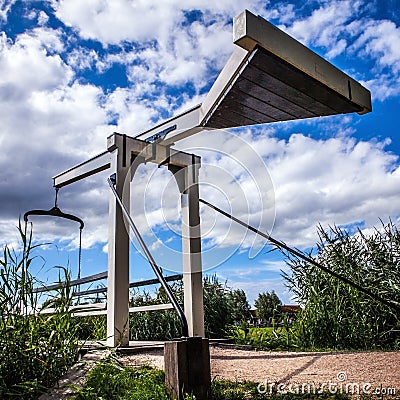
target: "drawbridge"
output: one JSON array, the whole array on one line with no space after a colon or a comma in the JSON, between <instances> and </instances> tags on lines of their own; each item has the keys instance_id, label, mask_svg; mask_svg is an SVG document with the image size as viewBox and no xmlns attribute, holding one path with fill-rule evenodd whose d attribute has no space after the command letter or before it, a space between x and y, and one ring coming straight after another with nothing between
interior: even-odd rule
<instances>
[{"instance_id":1,"label":"drawbridge","mask_svg":"<svg viewBox=\"0 0 400 400\"><path fill-rule=\"evenodd\" d=\"M88 281L107 278L107 303L85 311L84 315L107 314L107 344L112 347L129 345L129 313L135 311L129 308L129 290L133 283L129 283L129 230L133 231L156 276L157 281L166 289L170 302L166 307L175 309L181 321L184 337L204 337L201 235L199 205L199 171L202 162L199 156L174 149L174 144L183 139L202 132L229 128L351 113L365 114L372 110L370 92L355 80L309 49L264 19L245 10L233 20L233 38L235 50L201 104L134 136L116 133L108 137L106 151L55 176L52 181L56 190L103 171L109 171L108 184L110 188L109 207L108 254L108 271L73 281L76 286ZM149 162L168 169L176 181L181 197L182 235L182 275L184 291L184 303L182 308L169 289L166 281L151 255L130 213L130 184L138 167Z\"/></svg>"}]
</instances>

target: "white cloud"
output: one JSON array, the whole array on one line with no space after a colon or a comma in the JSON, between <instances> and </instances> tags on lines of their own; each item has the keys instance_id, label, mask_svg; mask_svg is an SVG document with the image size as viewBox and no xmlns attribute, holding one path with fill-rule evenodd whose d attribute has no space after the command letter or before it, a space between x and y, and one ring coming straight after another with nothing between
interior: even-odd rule
<instances>
[{"instance_id":1,"label":"white cloud","mask_svg":"<svg viewBox=\"0 0 400 400\"><path fill-rule=\"evenodd\" d=\"M3 150L0 157L3 220L9 221L16 209L23 211L32 207L43 207L44 194L52 203L51 176L105 149L105 138L115 130L133 135L147 129L163 116L175 110L183 110L202 100L202 93L222 66L232 50L230 18L246 6L226 0L218 2L191 0L184 4L175 0L171 2L116 0L112 2L68 0L52 2L58 17L82 37L100 41L103 45L102 51L89 48L82 43L64 53L75 39L66 38L62 28L55 30L43 26L18 35L12 42L3 32L0 41L0 118L2 122L0 141ZM237 145L238 139L220 132L202 133L178 144L183 150L202 153L204 166L201 170L202 190L204 197L252 224L270 231L277 211L274 233L278 238L299 246L310 246L316 241L315 226L318 222L346 224L364 220L372 225L380 218L400 213L396 205L398 182L397 158L386 151L383 142L358 142L347 135L356 133L353 128L339 133L340 128L335 124L327 127L323 137L335 136L325 140L312 139L301 133L291 135L287 141L274 138L275 129L267 127L240 132L247 144ZM346 1L325 2L303 19L296 14L296 6L289 4L264 10L265 2L247 1L246 7L263 15L279 18L289 32L306 43L322 47L331 58L346 52L356 57L368 56L376 60L376 70L386 70L376 78L366 71L365 83L374 90L374 98L384 99L397 94L399 65L398 28L389 21L353 20L362 3ZM84 238L86 247L107 239L107 191L103 175L78 185L63 189L61 198L64 206L85 215L88 224ZM155 229L167 222L172 229L179 229L179 195L175 186L168 192L163 189L170 184L170 174L158 170L146 199L136 202L138 221ZM203 232L207 233L207 248L242 244L246 249L253 245L254 235L244 235L242 229L204 209ZM126 66L128 86L104 93L102 88L76 78L81 71L105 72L114 62ZM199 9L203 16L195 20L185 17L185 11ZM42 225L41 235L48 229L56 236L62 231L52 225ZM137 174L138 187L148 184L148 176ZM38 23L47 24L46 14L38 14ZM5 10L12 2L1 2L0 10ZM351 126L351 117L343 117L347 127ZM164 202L164 210L160 208L160 197ZM143 212L146 203L147 221ZM384 37L392 38L386 44Z\"/></svg>"},{"instance_id":2,"label":"white cloud","mask_svg":"<svg viewBox=\"0 0 400 400\"><path fill-rule=\"evenodd\" d=\"M114 130L120 132L132 135L145 131L154 124L152 120L160 118L157 110L149 98L149 100L138 101L136 90L129 88L118 88L108 95L105 104L106 110L113 118L117 120L117 125Z\"/></svg>"},{"instance_id":3,"label":"white cloud","mask_svg":"<svg viewBox=\"0 0 400 400\"><path fill-rule=\"evenodd\" d=\"M373 141L367 142L358 142L353 139L345 137L322 140L317 140L297 134L291 137L278 157L274 156L270 169L276 190L276 201L277 215L274 233L283 240L298 246L310 246L316 239L315 226L319 223L324 225L333 224L348 224L364 221L369 225L376 224L380 217L384 220L390 216L400 215L400 210L395 200L399 194L399 170L397 156L384 151L385 144Z\"/></svg>"},{"instance_id":4,"label":"white cloud","mask_svg":"<svg viewBox=\"0 0 400 400\"><path fill-rule=\"evenodd\" d=\"M221 69L232 50L230 27L221 22L217 22L207 27L198 23L193 23L191 27L179 27L169 33L167 37L159 38L155 45L151 44L142 50L135 49L130 52L124 52L116 56L112 55L105 60L106 65L112 62L118 62L128 67L128 78L136 90L140 89L142 96L153 93L156 86L182 86L189 82L199 91L210 83L209 79L210 73Z\"/></svg>"},{"instance_id":5,"label":"white cloud","mask_svg":"<svg viewBox=\"0 0 400 400\"><path fill-rule=\"evenodd\" d=\"M31 20L32 20L36 19L39 26L43 26L46 25L49 19L49 16L42 10L39 11L35 10L30 10L32 11L28 11L28 13L25 17Z\"/></svg>"},{"instance_id":6,"label":"white cloud","mask_svg":"<svg viewBox=\"0 0 400 400\"><path fill-rule=\"evenodd\" d=\"M0 0L0 20L6 21L8 13L13 5L16 1L17 0Z\"/></svg>"},{"instance_id":7,"label":"white cloud","mask_svg":"<svg viewBox=\"0 0 400 400\"><path fill-rule=\"evenodd\" d=\"M171 2L117 0L110 2L95 0L85 2L70 0L68 1L52 1L58 17L66 24L76 29L81 37L93 39L102 42L102 46L132 44L132 51L122 51L117 55L106 57L98 66L103 68L113 62L118 62L128 66L128 77L135 87L138 82L149 84L182 86L190 81L198 92L210 83L210 71L214 74L221 69L232 50L231 29L230 19L244 9L244 5L223 1L218 2L194 0L183 2L175 0ZM263 9L263 2L250 1L245 5L250 8ZM188 15L193 12L198 12L195 20ZM144 90L141 95L149 94Z\"/></svg>"},{"instance_id":8,"label":"white cloud","mask_svg":"<svg viewBox=\"0 0 400 400\"><path fill-rule=\"evenodd\" d=\"M97 154L103 150L105 143L105 139L98 134L104 132L104 127L108 132L110 128L106 126L108 119L106 111L102 106L103 100L103 93L101 89L95 86L89 85L81 85L75 82L73 85L50 91L33 92L28 102L28 105L35 116L44 125L38 133L42 137L46 134L51 138L55 132L60 133L58 137L53 139L61 149L64 154L73 153L76 158L82 158ZM38 147L43 144L37 143Z\"/></svg>"},{"instance_id":9,"label":"white cloud","mask_svg":"<svg viewBox=\"0 0 400 400\"><path fill-rule=\"evenodd\" d=\"M352 46L353 51L358 51L360 56L367 55L376 59L378 65L383 68L388 67L397 75L400 71L400 49L398 45L400 41L400 28L396 26L394 22L386 20L374 21L370 19L363 27L361 34Z\"/></svg>"},{"instance_id":10,"label":"white cloud","mask_svg":"<svg viewBox=\"0 0 400 400\"><path fill-rule=\"evenodd\" d=\"M83 48L81 47L75 47L68 55L68 65L76 71L88 69L92 69L95 66L99 68L96 68L100 70L103 69L99 66L104 63L97 64L99 63L99 57L96 51L92 49Z\"/></svg>"},{"instance_id":11,"label":"white cloud","mask_svg":"<svg viewBox=\"0 0 400 400\"><path fill-rule=\"evenodd\" d=\"M379 101L383 101L392 97L397 97L400 91L400 79L390 74L383 73L375 75L376 77L360 82L362 84L370 90L373 95L373 99Z\"/></svg>"},{"instance_id":12,"label":"white cloud","mask_svg":"<svg viewBox=\"0 0 400 400\"><path fill-rule=\"evenodd\" d=\"M296 18L291 25L287 27L288 32L306 45L312 45L326 48L331 55L333 57L345 49L346 41L341 37L346 31L346 25L358 11L361 5L360 1L339 0L325 3L318 8L313 10L310 16L303 18Z\"/></svg>"},{"instance_id":13,"label":"white cloud","mask_svg":"<svg viewBox=\"0 0 400 400\"><path fill-rule=\"evenodd\" d=\"M65 169L86 159L90 156L104 150L106 143L106 138L112 131L108 124L109 116L104 104L105 98L101 89L91 85L84 85L74 81L74 72L62 59L58 53L65 49L60 31L44 28L38 28L18 35L12 43L3 32L1 37L0 54L0 117L2 124L0 131L0 141L2 148L0 155L2 220L9 221L31 208L50 208L54 201L51 177ZM93 222L88 221L86 244L105 240L104 229L96 229L99 216L89 211L93 205L100 211L104 193L91 192L94 183L87 182L85 188L85 195L76 190L76 186L62 190L60 202L64 209L81 213L82 207ZM66 225L62 223L45 222L35 225L35 239L63 237L77 242L75 229L65 229ZM1 224L1 241L8 241L10 230L8 225ZM16 226L16 220L11 226Z\"/></svg>"},{"instance_id":14,"label":"white cloud","mask_svg":"<svg viewBox=\"0 0 400 400\"><path fill-rule=\"evenodd\" d=\"M359 17L361 11L367 7L366 2L361 1L337 0L329 2L322 2L319 7L313 10L310 15L293 18L291 13L282 17L278 15L274 16L282 23L283 29L306 45L316 47L323 56L332 59L340 55L345 55L350 62L358 63L361 59L365 65L372 65L369 71L361 74L357 72L358 78L371 90L373 99L382 101L398 94L400 87L400 50L397 44L400 39L400 29L393 21L385 20L376 20L366 16Z\"/></svg>"},{"instance_id":15,"label":"white cloud","mask_svg":"<svg viewBox=\"0 0 400 400\"><path fill-rule=\"evenodd\" d=\"M82 37L101 41L104 45L120 43L124 41L145 42L153 40L161 41L165 40L176 30L182 28L181 24L185 19L185 12L200 11L205 22L209 25L216 19L229 19L246 8L261 9L264 2L258 1L249 1L244 5L225 0L217 2L209 0L190 0L183 3L178 0L173 0L168 2L153 0L140 1L116 0L109 2L98 0L93 0L82 2L78 0L54 0L52 3L57 15L64 23L77 29Z\"/></svg>"},{"instance_id":16,"label":"white cloud","mask_svg":"<svg viewBox=\"0 0 400 400\"><path fill-rule=\"evenodd\" d=\"M57 17L61 19L67 25L77 28L82 37L99 40L105 44L119 43L125 40L130 40L139 41L146 40L155 34L168 33L164 31L165 27L171 28L170 24L176 19L175 15L175 9L170 5L163 2L159 2L151 4L144 1L132 2L124 0L109 2L98 0L90 0L83 3L80 1L63 1L53 2L56 12ZM161 24L158 18L161 14L167 23ZM148 18L153 14L155 18Z\"/></svg>"},{"instance_id":17,"label":"white cloud","mask_svg":"<svg viewBox=\"0 0 400 400\"><path fill-rule=\"evenodd\" d=\"M179 143L182 149L202 155L203 166L200 170L201 182L201 197L268 233L273 225L272 236L289 244L302 247L313 246L317 240L316 227L319 223L326 225L332 224L347 225L364 221L368 225L373 225L391 216L400 215L400 210L395 199L400 195L398 157L384 150L389 141L358 141L344 134L328 139L314 139L301 134L292 134L288 140L280 140L270 135L254 135L244 129L240 139L218 132L203 133ZM145 174L137 181L136 189L147 187L146 196L135 197L136 216L140 215L141 226L161 226L179 222L179 201L177 188L171 185L168 171L158 172L150 186ZM226 246L249 249L253 244L254 236L224 217L219 217L213 212L202 206L202 232L206 240L205 249L209 251ZM260 168L264 161L247 149L242 139L246 140L263 156L266 167ZM266 244L260 239L256 244L256 249ZM215 150L205 151L204 144ZM147 223L144 218L146 203ZM268 192L275 194L275 200ZM222 255L229 258L231 253ZM247 169L251 174L243 173ZM161 212L161 200L164 208Z\"/></svg>"},{"instance_id":18,"label":"white cloud","mask_svg":"<svg viewBox=\"0 0 400 400\"><path fill-rule=\"evenodd\" d=\"M40 11L38 15L38 24L41 26L46 25L49 19L49 17L44 11Z\"/></svg>"},{"instance_id":19,"label":"white cloud","mask_svg":"<svg viewBox=\"0 0 400 400\"><path fill-rule=\"evenodd\" d=\"M13 96L23 92L28 94L36 90L46 90L53 89L60 85L64 85L68 83L72 76L72 71L63 62L57 52L61 51L63 47L59 32L51 29L38 28L27 34L22 34L18 36L14 43L10 42L3 32L0 41L0 67L2 71L0 82L4 95L4 89L11 91Z\"/></svg>"}]
</instances>

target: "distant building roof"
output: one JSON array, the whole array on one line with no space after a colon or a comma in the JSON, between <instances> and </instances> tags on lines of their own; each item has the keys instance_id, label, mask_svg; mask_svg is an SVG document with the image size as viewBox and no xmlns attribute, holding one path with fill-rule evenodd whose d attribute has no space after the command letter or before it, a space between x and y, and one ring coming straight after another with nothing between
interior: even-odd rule
<instances>
[{"instance_id":1,"label":"distant building roof","mask_svg":"<svg viewBox=\"0 0 400 400\"><path fill-rule=\"evenodd\" d=\"M298 312L300 310L300 306L298 305L282 305L282 308L281 308L283 312Z\"/></svg>"}]
</instances>

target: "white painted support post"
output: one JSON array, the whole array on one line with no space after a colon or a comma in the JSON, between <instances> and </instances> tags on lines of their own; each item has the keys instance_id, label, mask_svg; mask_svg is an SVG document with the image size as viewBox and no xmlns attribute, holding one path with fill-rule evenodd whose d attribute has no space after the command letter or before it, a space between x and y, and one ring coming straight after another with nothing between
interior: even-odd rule
<instances>
[{"instance_id":1,"label":"white painted support post","mask_svg":"<svg viewBox=\"0 0 400 400\"><path fill-rule=\"evenodd\" d=\"M169 169L173 172L181 192L182 230L183 275L184 293L184 311L188 322L189 336L205 336L204 327L204 318L203 297L202 274L201 241L200 219L199 212L199 198L198 177L200 165L200 157L193 157L193 163L184 168L169 166Z\"/></svg>"},{"instance_id":2,"label":"white painted support post","mask_svg":"<svg viewBox=\"0 0 400 400\"><path fill-rule=\"evenodd\" d=\"M204 322L202 272L198 177L201 162L200 157L190 154L173 150L163 145L155 143L150 144L127 136L115 133L108 138L107 151L77 166L54 177L54 183L56 187L61 187L108 169L116 176L116 191L128 210L130 209L130 184L136 169L141 163L149 161L162 165L168 165L169 170L173 173L178 185L181 195L182 219L183 276L184 287L184 309L188 324L189 336L199 336L204 337ZM121 345L129 345L129 231L128 225L124 221L123 213L113 194L110 190L109 209L108 269L107 304L107 346L114 347ZM132 166L133 157L140 157ZM186 125L188 120L190 112L184 119Z\"/></svg>"},{"instance_id":3,"label":"white painted support post","mask_svg":"<svg viewBox=\"0 0 400 400\"><path fill-rule=\"evenodd\" d=\"M114 347L121 345L125 346L129 344L129 234L129 230L125 224L123 214L112 192L110 190L109 207L108 262L107 310L107 346ZM113 153L113 160L111 168L111 172L115 172L116 176L116 191L129 211L130 205L130 184L124 186L130 163L130 155L123 144L124 137L120 135L112 135L108 141L108 150Z\"/></svg>"}]
</instances>

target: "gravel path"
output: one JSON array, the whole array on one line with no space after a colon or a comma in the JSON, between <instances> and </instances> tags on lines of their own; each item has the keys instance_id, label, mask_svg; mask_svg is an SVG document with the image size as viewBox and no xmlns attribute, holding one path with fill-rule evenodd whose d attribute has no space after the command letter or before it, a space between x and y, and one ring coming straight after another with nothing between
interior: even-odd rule
<instances>
[{"instance_id":1,"label":"gravel path","mask_svg":"<svg viewBox=\"0 0 400 400\"><path fill-rule=\"evenodd\" d=\"M282 384L281 390L291 390L303 384L314 384L318 388L325 384L325 389L334 388L347 387L364 388L370 392L380 393L384 391L393 393L393 387L400 395L400 352L312 352L308 353L300 352L277 352L242 350L217 346L212 345L210 349L212 378L226 379L233 381L248 380L268 385L264 386L269 390L274 386L278 389L278 383ZM124 356L121 359L125 365L135 365L148 364L163 369L163 350L150 351L145 354L139 354Z\"/></svg>"}]
</instances>

